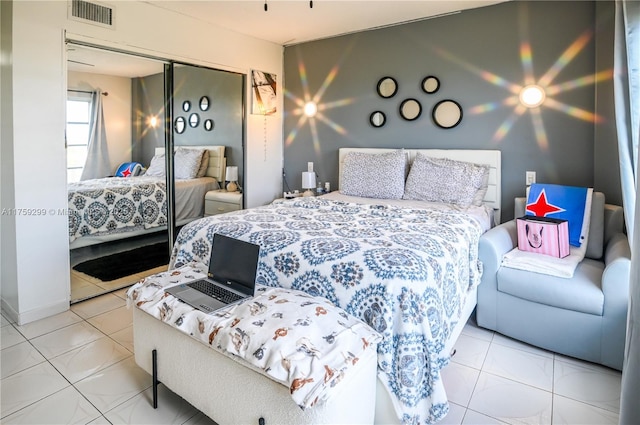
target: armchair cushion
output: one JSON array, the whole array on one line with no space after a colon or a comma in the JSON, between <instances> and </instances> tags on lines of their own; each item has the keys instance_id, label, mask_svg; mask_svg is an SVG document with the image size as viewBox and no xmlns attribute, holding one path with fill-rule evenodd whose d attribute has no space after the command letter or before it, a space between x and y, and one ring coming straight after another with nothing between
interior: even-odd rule
<instances>
[{"instance_id":1,"label":"armchair cushion","mask_svg":"<svg viewBox=\"0 0 640 425\"><path fill-rule=\"evenodd\" d=\"M558 308L601 316L603 315L604 295L601 288L601 281L605 263L590 259L584 259L576 268L573 278L569 279L542 274L534 274L530 272L506 267L500 267L497 274L497 280L498 290L522 299Z\"/></svg>"}]
</instances>

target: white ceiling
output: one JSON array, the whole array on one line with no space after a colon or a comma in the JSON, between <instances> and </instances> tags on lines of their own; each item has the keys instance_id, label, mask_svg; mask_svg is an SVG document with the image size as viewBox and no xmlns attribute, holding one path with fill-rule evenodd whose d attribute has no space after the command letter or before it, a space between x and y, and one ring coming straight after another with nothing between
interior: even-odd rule
<instances>
[{"instance_id":1,"label":"white ceiling","mask_svg":"<svg viewBox=\"0 0 640 425\"><path fill-rule=\"evenodd\" d=\"M403 23L488 5L499 3L506 0L450 0L446 1L426 0L395 1L371 0L315 0L311 9L308 0L267 0L268 11L264 10L265 0L147 0L146 3L199 19L218 26L284 46L375 28Z\"/></svg>"},{"instance_id":2,"label":"white ceiling","mask_svg":"<svg viewBox=\"0 0 640 425\"><path fill-rule=\"evenodd\" d=\"M155 74L162 73L164 68L162 62L130 55L113 52L75 45L67 45L67 67L69 71L73 71L91 73L130 78L141 77Z\"/></svg>"},{"instance_id":3,"label":"white ceiling","mask_svg":"<svg viewBox=\"0 0 640 425\"><path fill-rule=\"evenodd\" d=\"M311 9L308 0L267 0L268 11L264 11L265 0L144 0L147 4L192 17L220 27L285 46L339 35L415 21L503 2L509 0L450 0L446 1L426 0L399 1L379 0L315 0ZM128 77L138 77L162 72L162 66L159 62L111 53L105 54L96 50L71 45L68 52L68 70Z\"/></svg>"}]
</instances>

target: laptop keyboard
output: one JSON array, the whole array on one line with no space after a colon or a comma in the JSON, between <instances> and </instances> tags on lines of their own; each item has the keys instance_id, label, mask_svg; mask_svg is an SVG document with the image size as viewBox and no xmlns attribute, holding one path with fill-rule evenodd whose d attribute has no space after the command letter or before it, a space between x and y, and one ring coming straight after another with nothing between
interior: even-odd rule
<instances>
[{"instance_id":1,"label":"laptop keyboard","mask_svg":"<svg viewBox=\"0 0 640 425\"><path fill-rule=\"evenodd\" d=\"M188 286L216 299L223 302L228 304L236 301L244 297L234 293L212 284L206 280L200 280L188 284Z\"/></svg>"}]
</instances>

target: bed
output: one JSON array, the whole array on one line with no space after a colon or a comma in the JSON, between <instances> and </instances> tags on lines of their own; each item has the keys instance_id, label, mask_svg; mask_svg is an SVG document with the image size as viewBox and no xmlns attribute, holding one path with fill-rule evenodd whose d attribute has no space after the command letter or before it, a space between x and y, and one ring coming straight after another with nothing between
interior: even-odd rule
<instances>
[{"instance_id":1,"label":"bed","mask_svg":"<svg viewBox=\"0 0 640 425\"><path fill-rule=\"evenodd\" d=\"M478 240L500 217L500 151L431 150L363 149L341 149L339 155L340 191L316 198L274 201L271 205L205 218L185 226L178 236L171 259L170 270L192 265L207 264L213 234L217 232L260 244L262 248L257 283L266 287L285 287L324 297L367 323L383 336L378 346L375 414L374 423L424 424L440 421L448 412L447 398L439 371L448 364L452 347L476 305L476 290L482 271L477 255ZM225 378L213 386L199 378L197 369L175 371L174 361L171 365L159 373L162 381L213 419L222 423L232 422L220 413L226 404L215 402L216 387L232 388L238 375L246 382L253 373L259 393L249 385L238 390L243 399L234 408L234 422L250 423L245 415L262 396L265 387L278 394L280 385L237 363L225 363ZM134 313L134 342L136 362L151 373L150 350L163 343L162 358L182 358L186 350L194 353L189 364L226 362L228 358L214 350L196 351L197 342L188 337L180 340L181 348L175 347L176 330L136 309ZM450 167L463 163L485 164L481 191L467 191L474 204L430 202L419 199L398 199L398 190L420 192L425 186L416 185L416 177L434 180L433 165L447 172L437 177L446 180L455 174ZM300 409L286 397L270 408L276 412L294 412ZM333 423L337 418L326 419L321 416L304 423ZM427 192L447 186L430 181ZM348 396L330 398L339 406ZM185 375L196 385L184 385ZM404 163L398 173L399 155ZM203 391L211 396L202 401ZM464 164L464 170L477 170ZM479 174L468 181L479 181ZM458 177L453 186L463 183ZM375 194L364 198L358 194ZM357 406L357 396L351 401Z\"/></svg>"},{"instance_id":2,"label":"bed","mask_svg":"<svg viewBox=\"0 0 640 425\"><path fill-rule=\"evenodd\" d=\"M165 148L156 148L155 153L162 172L132 177L113 177L83 181L68 184L69 244L72 249L141 235L166 230L167 220L167 212L166 179L163 173L163 164L161 160ZM220 188L219 182L224 182L225 163L224 146L186 146L179 149L198 150L206 150L208 154L206 164L202 164L201 177L179 179L175 179L175 215L177 225L182 225L204 216L204 201L206 192Z\"/></svg>"}]
</instances>

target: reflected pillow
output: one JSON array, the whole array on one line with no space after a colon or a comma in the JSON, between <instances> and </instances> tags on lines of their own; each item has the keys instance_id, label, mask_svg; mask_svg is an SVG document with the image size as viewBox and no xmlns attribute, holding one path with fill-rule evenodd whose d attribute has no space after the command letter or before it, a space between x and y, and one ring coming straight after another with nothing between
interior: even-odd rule
<instances>
[{"instance_id":1,"label":"reflected pillow","mask_svg":"<svg viewBox=\"0 0 640 425\"><path fill-rule=\"evenodd\" d=\"M205 149L203 152L201 160L199 169L196 177L201 178L199 177L204 177L206 174L209 163L210 152L209 151Z\"/></svg>"},{"instance_id":2,"label":"reflected pillow","mask_svg":"<svg viewBox=\"0 0 640 425\"><path fill-rule=\"evenodd\" d=\"M125 162L120 165L116 171L115 177L132 177L140 175L142 171L142 165L137 162Z\"/></svg>"},{"instance_id":3,"label":"reflected pillow","mask_svg":"<svg viewBox=\"0 0 640 425\"><path fill-rule=\"evenodd\" d=\"M165 176L165 157L164 153L160 154L154 156L151 160L150 164L145 173L146 176L163 177Z\"/></svg>"},{"instance_id":4,"label":"reflected pillow","mask_svg":"<svg viewBox=\"0 0 640 425\"><path fill-rule=\"evenodd\" d=\"M467 207L471 205L481 206L488 187L489 166L443 158L432 158L418 152L407 177L403 199L419 200L452 204Z\"/></svg>"},{"instance_id":5,"label":"reflected pillow","mask_svg":"<svg viewBox=\"0 0 640 425\"><path fill-rule=\"evenodd\" d=\"M404 192L406 157L404 150L400 149L389 153L375 154L359 152L350 152L344 157L340 187L340 192L346 195L382 199L402 199Z\"/></svg>"},{"instance_id":6,"label":"reflected pillow","mask_svg":"<svg viewBox=\"0 0 640 425\"><path fill-rule=\"evenodd\" d=\"M192 179L196 177L200 168L201 161L204 149L189 149L180 147L176 149L174 159L174 174L176 179Z\"/></svg>"}]
</instances>

